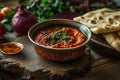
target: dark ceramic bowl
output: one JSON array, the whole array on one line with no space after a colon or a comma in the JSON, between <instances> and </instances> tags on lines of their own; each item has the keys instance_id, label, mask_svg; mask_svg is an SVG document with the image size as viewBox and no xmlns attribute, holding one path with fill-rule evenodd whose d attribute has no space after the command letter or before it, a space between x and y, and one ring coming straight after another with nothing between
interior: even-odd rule
<instances>
[{"instance_id":1,"label":"dark ceramic bowl","mask_svg":"<svg viewBox=\"0 0 120 80\"><path fill-rule=\"evenodd\" d=\"M90 40L91 36L91 32L90 31L87 27L87 26L84 25L74 21L65 19L51 19L53 20L49 20L41 23L38 23L31 27L28 32L28 37L30 40L34 45L34 50L35 48L36 53L45 58L53 61L67 61L75 59L81 56L84 52L86 45ZM40 45L35 42L35 38L38 33L39 33L41 29L46 28L53 26L57 26L59 25L73 27L83 32L87 37L86 41L80 45L74 47L66 48L50 48L43 46Z\"/></svg>"}]
</instances>

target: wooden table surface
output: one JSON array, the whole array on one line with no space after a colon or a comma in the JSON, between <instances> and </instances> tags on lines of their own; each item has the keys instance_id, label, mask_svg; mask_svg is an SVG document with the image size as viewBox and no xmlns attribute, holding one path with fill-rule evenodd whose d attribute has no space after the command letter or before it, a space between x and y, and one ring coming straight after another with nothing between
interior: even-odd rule
<instances>
[{"instance_id":1,"label":"wooden table surface","mask_svg":"<svg viewBox=\"0 0 120 80\"><path fill-rule=\"evenodd\" d=\"M92 68L87 73L84 77L77 78L74 80L120 80L120 60L115 59L111 59L100 55L100 54L93 51L91 51L92 57L92 65L91 63ZM16 34L14 33L7 33L5 37L6 37L7 41L15 41L13 40L17 39ZM17 3L16 2L10 3L12 2L0 2L0 4L3 4L11 6L16 6ZM14 78L10 79L11 77L12 76L8 76L8 79L5 80L15 80ZM4 76L5 74L0 71L0 77ZM0 42L4 42L2 41L0 40ZM15 0L11 0L13 1Z\"/></svg>"},{"instance_id":2,"label":"wooden table surface","mask_svg":"<svg viewBox=\"0 0 120 80\"><path fill-rule=\"evenodd\" d=\"M91 51L92 59L92 65L91 63L92 68L87 73L84 77L80 77L73 80L120 80L120 60L107 58L107 57L102 56L99 54L93 51ZM5 37L7 41L13 41L17 39L18 37L17 38L15 33L7 33ZM2 74L1 72L0 74Z\"/></svg>"}]
</instances>

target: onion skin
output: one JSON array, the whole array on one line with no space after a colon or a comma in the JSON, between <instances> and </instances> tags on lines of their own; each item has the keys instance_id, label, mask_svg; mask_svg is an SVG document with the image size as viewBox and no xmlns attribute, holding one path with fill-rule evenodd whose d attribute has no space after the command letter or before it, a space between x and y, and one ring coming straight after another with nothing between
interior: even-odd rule
<instances>
[{"instance_id":1,"label":"onion skin","mask_svg":"<svg viewBox=\"0 0 120 80\"><path fill-rule=\"evenodd\" d=\"M34 15L29 11L22 8L18 8L17 11L17 13L13 16L12 21L12 26L15 31L19 34L22 35L26 35L30 27L31 27L35 24L37 23L37 19L35 15Z\"/></svg>"}]
</instances>

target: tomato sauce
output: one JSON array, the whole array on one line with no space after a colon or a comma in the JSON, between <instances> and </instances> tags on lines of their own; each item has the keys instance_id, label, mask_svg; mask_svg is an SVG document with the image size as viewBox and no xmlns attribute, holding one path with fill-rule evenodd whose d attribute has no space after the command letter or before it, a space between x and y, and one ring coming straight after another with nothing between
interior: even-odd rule
<instances>
[{"instance_id":1,"label":"tomato sauce","mask_svg":"<svg viewBox=\"0 0 120 80\"><path fill-rule=\"evenodd\" d=\"M85 42L86 38L86 35L84 34L79 30L75 28L64 26L66 27L62 26L64 27L60 26L56 26L58 27L51 27L40 31L35 38L35 42L36 42L40 45L49 47L54 48L67 48L77 46Z\"/></svg>"}]
</instances>

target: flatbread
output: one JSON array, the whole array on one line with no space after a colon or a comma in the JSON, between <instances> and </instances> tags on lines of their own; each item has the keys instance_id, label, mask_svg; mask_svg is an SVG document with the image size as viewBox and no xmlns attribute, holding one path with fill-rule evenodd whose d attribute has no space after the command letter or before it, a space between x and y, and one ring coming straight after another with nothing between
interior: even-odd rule
<instances>
[{"instance_id":1,"label":"flatbread","mask_svg":"<svg viewBox=\"0 0 120 80\"><path fill-rule=\"evenodd\" d=\"M115 49L120 52L120 40L119 36L115 33L106 33L108 34L103 34L103 36L108 43Z\"/></svg>"},{"instance_id":2,"label":"flatbread","mask_svg":"<svg viewBox=\"0 0 120 80\"><path fill-rule=\"evenodd\" d=\"M110 45L115 49L120 52L120 11L116 11L106 8L102 8L104 9L94 10L96 11L91 11L81 16L76 17L75 16L74 21L77 21L81 23L86 25L93 33L98 34L102 34L105 39L108 43Z\"/></svg>"},{"instance_id":3,"label":"flatbread","mask_svg":"<svg viewBox=\"0 0 120 80\"><path fill-rule=\"evenodd\" d=\"M89 12L83 15L83 16L76 17L72 20L77 21L83 24L84 24L89 27L92 32L96 34L107 33L111 32L120 31L120 11L114 11L110 9L106 8L105 8L98 10Z\"/></svg>"}]
</instances>

